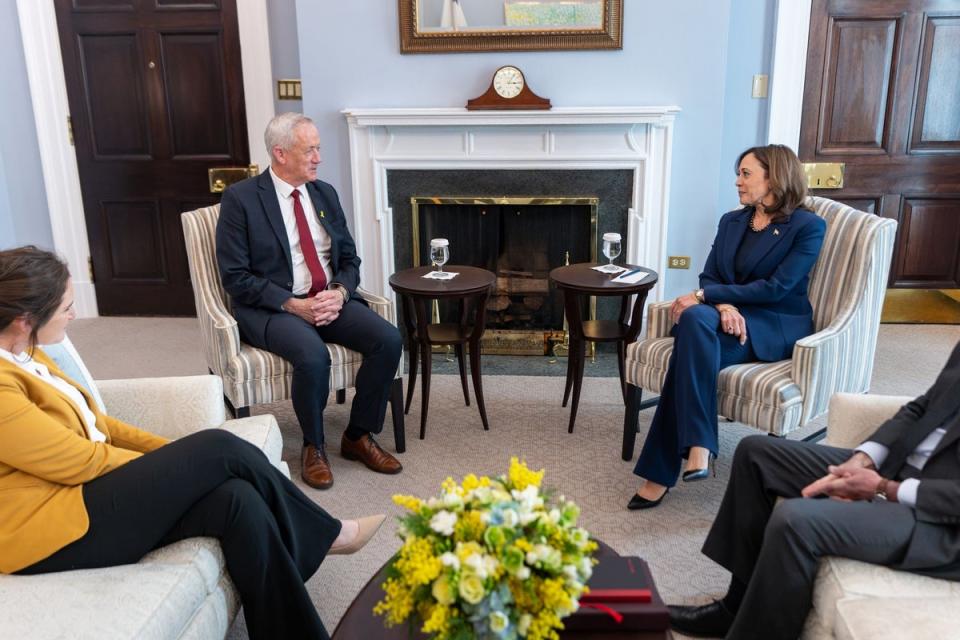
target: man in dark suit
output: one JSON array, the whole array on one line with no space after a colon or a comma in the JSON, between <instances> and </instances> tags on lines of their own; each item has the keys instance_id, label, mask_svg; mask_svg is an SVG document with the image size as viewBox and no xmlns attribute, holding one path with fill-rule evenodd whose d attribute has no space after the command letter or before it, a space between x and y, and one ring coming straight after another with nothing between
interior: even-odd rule
<instances>
[{"instance_id":1,"label":"man in dark suit","mask_svg":"<svg viewBox=\"0 0 960 640\"><path fill-rule=\"evenodd\" d=\"M359 460L374 471L391 474L401 472L401 464L378 445L371 435L381 431L389 395L403 347L398 329L371 310L357 294L360 261L335 189L317 178L317 167L321 161L318 132L312 121L301 114L287 113L276 116L267 126L264 139L271 156L271 167L260 175L232 185L223 195L216 236L218 261L223 286L231 297L242 340L250 344L277 354L293 364L292 402L303 432L302 477L312 488L327 489L334 483L325 448L323 418L329 390L330 360L326 342L337 344L363 354L363 362L356 376L356 391L347 428L341 440L341 452L344 458Z\"/></svg>"},{"instance_id":2,"label":"man in dark suit","mask_svg":"<svg viewBox=\"0 0 960 640\"><path fill-rule=\"evenodd\" d=\"M744 438L735 452L731 477L717 517L703 547L703 553L732 572L731 585L724 599L699 607L671 606L672 627L689 635L735 638L797 638L810 608L818 560L830 554L951 580L960 580L960 347L958 343L931 389L904 406L863 444L852 450L760 436ZM788 498L777 507L777 498Z\"/></svg>"}]
</instances>

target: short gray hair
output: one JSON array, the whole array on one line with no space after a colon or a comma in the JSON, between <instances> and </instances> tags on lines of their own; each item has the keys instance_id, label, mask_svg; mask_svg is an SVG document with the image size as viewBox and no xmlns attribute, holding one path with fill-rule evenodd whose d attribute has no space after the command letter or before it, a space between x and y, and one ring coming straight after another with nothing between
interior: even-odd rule
<instances>
[{"instance_id":1,"label":"short gray hair","mask_svg":"<svg viewBox=\"0 0 960 640\"><path fill-rule=\"evenodd\" d=\"M294 131L299 126L305 124L313 124L313 120L301 113L287 112L275 116L268 124L264 133L264 140L268 154L273 158L273 147L278 146L286 150L291 149L295 141Z\"/></svg>"}]
</instances>

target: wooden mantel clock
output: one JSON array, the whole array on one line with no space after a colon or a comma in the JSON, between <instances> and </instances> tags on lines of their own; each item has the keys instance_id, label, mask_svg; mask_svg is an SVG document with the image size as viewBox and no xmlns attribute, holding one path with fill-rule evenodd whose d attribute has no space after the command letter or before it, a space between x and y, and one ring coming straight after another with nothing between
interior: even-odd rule
<instances>
[{"instance_id":1,"label":"wooden mantel clock","mask_svg":"<svg viewBox=\"0 0 960 640\"><path fill-rule=\"evenodd\" d=\"M508 109L543 110L551 108L550 100L538 96L532 92L526 82L523 74L517 67L508 65L499 68L494 74L489 88L482 96L468 100L466 107L469 110L489 110Z\"/></svg>"}]
</instances>

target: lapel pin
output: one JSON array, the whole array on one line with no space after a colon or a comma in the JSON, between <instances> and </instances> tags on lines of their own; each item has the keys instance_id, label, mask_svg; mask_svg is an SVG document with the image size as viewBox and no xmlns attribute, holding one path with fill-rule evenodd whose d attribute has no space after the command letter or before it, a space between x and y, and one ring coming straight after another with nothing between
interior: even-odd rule
<instances>
[{"instance_id":1,"label":"lapel pin","mask_svg":"<svg viewBox=\"0 0 960 640\"><path fill-rule=\"evenodd\" d=\"M778 229L774 229L773 231L773 235L779 235L779 231ZM322 218L322 214L321 212L321 216Z\"/></svg>"},{"instance_id":2,"label":"lapel pin","mask_svg":"<svg viewBox=\"0 0 960 640\"><path fill-rule=\"evenodd\" d=\"M320 212L320 218L324 218L325 217L325 213L322 209Z\"/></svg>"}]
</instances>

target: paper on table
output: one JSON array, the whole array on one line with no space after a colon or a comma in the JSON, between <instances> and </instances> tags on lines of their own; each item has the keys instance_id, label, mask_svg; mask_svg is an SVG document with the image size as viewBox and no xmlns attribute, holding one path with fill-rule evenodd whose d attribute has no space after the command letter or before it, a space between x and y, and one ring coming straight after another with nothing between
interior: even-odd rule
<instances>
[{"instance_id":1,"label":"paper on table","mask_svg":"<svg viewBox=\"0 0 960 640\"><path fill-rule=\"evenodd\" d=\"M622 274L611 280L614 283L633 284L639 282L649 275L649 273L639 269L636 269Z\"/></svg>"},{"instance_id":2,"label":"paper on table","mask_svg":"<svg viewBox=\"0 0 960 640\"><path fill-rule=\"evenodd\" d=\"M423 275L423 278L439 280L448 280L452 279L459 274L456 272L448 272L431 271Z\"/></svg>"},{"instance_id":3,"label":"paper on table","mask_svg":"<svg viewBox=\"0 0 960 640\"><path fill-rule=\"evenodd\" d=\"M615 265L598 265L591 268L602 273L613 274L622 272L627 270L626 268Z\"/></svg>"}]
</instances>

